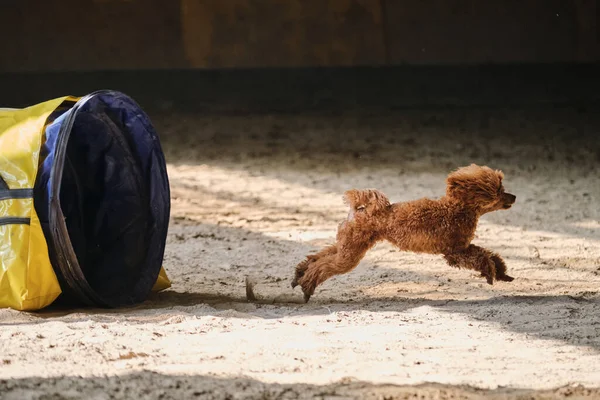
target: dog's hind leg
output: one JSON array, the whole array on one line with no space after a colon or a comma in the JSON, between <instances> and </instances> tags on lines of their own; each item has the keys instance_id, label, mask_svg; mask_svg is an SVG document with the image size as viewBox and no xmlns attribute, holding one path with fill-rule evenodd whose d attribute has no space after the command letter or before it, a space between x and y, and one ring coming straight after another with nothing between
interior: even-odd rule
<instances>
[{"instance_id":1,"label":"dog's hind leg","mask_svg":"<svg viewBox=\"0 0 600 400\"><path fill-rule=\"evenodd\" d=\"M307 264L305 271L299 279L296 279L296 283L300 285L304 294L304 298L307 303L310 298L318 286L333 276L350 272L358 265L370 246L365 245L358 247L346 247L338 248L337 253L330 252L320 256L318 252Z\"/></svg>"},{"instance_id":2,"label":"dog's hind leg","mask_svg":"<svg viewBox=\"0 0 600 400\"><path fill-rule=\"evenodd\" d=\"M317 253L308 255L305 260L304 260L297 265L295 269L295 274L294 278L291 283L292 288L294 288L299 284L299 280L303 277L310 264L321 258L337 254L337 245L332 245L323 249Z\"/></svg>"},{"instance_id":3,"label":"dog's hind leg","mask_svg":"<svg viewBox=\"0 0 600 400\"><path fill-rule=\"evenodd\" d=\"M454 267L470 269L480 271L482 276L486 278L488 284L492 285L496 276L496 264L492 258L493 253L481 247L471 244L465 249L460 251L444 254L444 256L449 265Z\"/></svg>"},{"instance_id":4,"label":"dog's hind leg","mask_svg":"<svg viewBox=\"0 0 600 400\"><path fill-rule=\"evenodd\" d=\"M295 268L295 276L292 282L292 286L300 285L304 294L304 298L307 303L317 287L332 276L347 273L354 269L360 262L368 250L375 244L376 240L371 235L366 235L357 229L355 224L341 224L337 237L337 243L324 249L319 253L309 256Z\"/></svg>"}]
</instances>

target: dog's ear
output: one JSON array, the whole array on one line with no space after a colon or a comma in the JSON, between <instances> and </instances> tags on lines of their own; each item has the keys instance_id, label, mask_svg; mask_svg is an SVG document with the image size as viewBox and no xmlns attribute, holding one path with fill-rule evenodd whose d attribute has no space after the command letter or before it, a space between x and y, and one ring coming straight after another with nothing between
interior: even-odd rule
<instances>
[{"instance_id":1,"label":"dog's ear","mask_svg":"<svg viewBox=\"0 0 600 400\"><path fill-rule=\"evenodd\" d=\"M470 166L460 168L449 174L446 180L447 186L447 195L465 201L470 198L474 201L478 201L474 197L491 200L496 197L501 186L504 175L501 170L493 170L486 166L479 166L475 164L468 165Z\"/></svg>"},{"instance_id":2,"label":"dog's ear","mask_svg":"<svg viewBox=\"0 0 600 400\"><path fill-rule=\"evenodd\" d=\"M496 170L494 171L498 179L500 185L501 185L504 178L504 174L503 171L499 170Z\"/></svg>"},{"instance_id":3,"label":"dog's ear","mask_svg":"<svg viewBox=\"0 0 600 400\"><path fill-rule=\"evenodd\" d=\"M355 209L358 204L359 204L360 200L360 199L359 195L360 191L356 189L351 189L353 190L348 190L344 193L343 200L346 205L353 209Z\"/></svg>"},{"instance_id":4,"label":"dog's ear","mask_svg":"<svg viewBox=\"0 0 600 400\"><path fill-rule=\"evenodd\" d=\"M344 202L350 207L352 212L366 212L371 215L377 212L385 209L390 206L389 199L380 191L371 189L361 190L354 189L344 192Z\"/></svg>"},{"instance_id":5,"label":"dog's ear","mask_svg":"<svg viewBox=\"0 0 600 400\"><path fill-rule=\"evenodd\" d=\"M371 213L382 211L390 207L390 202L386 195L381 192L377 190L369 190L369 204Z\"/></svg>"},{"instance_id":6,"label":"dog's ear","mask_svg":"<svg viewBox=\"0 0 600 400\"><path fill-rule=\"evenodd\" d=\"M479 167L472 163L469 167L462 167L450 173L447 177L446 182L447 186L446 193L447 191L447 196L457 198L462 198L466 189L465 186L467 180L471 178L472 180L472 171Z\"/></svg>"}]
</instances>

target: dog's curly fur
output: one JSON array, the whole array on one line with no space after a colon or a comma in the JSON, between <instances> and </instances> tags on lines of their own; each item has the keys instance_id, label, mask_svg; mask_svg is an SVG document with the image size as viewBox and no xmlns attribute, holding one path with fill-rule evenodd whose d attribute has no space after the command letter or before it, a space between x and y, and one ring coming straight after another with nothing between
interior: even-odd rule
<instances>
[{"instance_id":1,"label":"dog's curly fur","mask_svg":"<svg viewBox=\"0 0 600 400\"><path fill-rule=\"evenodd\" d=\"M504 191L502 181L504 177L502 171L472 164L456 170L448 175L446 195L436 200L425 198L413 201L391 204L384 194L376 190L348 190L343 197L350 208L347 219L339 225L335 244L327 247L315 254L310 255L296 266L292 287L301 286L306 302L313 294L316 287L332 276L349 272L356 267L369 249L378 241L387 240L402 250L420 253L441 254L451 266L479 271L491 286L495 280L510 281L514 280L506 272L506 265L499 255L471 243L474 237L479 217L488 212L510 208L517 197Z\"/></svg>"}]
</instances>

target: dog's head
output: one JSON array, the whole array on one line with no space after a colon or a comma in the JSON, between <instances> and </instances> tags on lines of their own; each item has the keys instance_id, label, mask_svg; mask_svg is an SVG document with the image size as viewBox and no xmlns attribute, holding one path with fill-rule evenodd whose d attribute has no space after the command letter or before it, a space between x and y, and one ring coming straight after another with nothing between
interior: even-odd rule
<instances>
[{"instance_id":1,"label":"dog's head","mask_svg":"<svg viewBox=\"0 0 600 400\"><path fill-rule=\"evenodd\" d=\"M371 189L363 190L352 189L345 192L344 195L344 201L350 208L348 216L348 221L351 221L355 219L361 219L365 217L372 217L383 211L389 209L390 203L387 197L382 193L380 191Z\"/></svg>"},{"instance_id":2,"label":"dog's head","mask_svg":"<svg viewBox=\"0 0 600 400\"><path fill-rule=\"evenodd\" d=\"M447 188L446 193L448 197L458 200L476 209L483 214L489 212L504 209L509 209L515 202L516 196L510 193L505 192L502 181L504 177L502 171L492 169L486 166L479 166L474 163L469 166L460 168L448 175L447 180Z\"/></svg>"}]
</instances>

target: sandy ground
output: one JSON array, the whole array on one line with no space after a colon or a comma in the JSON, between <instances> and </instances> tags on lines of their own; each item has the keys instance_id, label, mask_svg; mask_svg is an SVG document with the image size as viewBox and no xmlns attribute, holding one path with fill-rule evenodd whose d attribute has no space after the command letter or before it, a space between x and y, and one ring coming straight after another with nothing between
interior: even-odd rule
<instances>
[{"instance_id":1,"label":"sandy ground","mask_svg":"<svg viewBox=\"0 0 600 400\"><path fill-rule=\"evenodd\" d=\"M309 115L199 115L167 113L152 116L160 131L169 164L172 193L172 218L164 264L174 286L137 307L117 310L64 310L53 308L32 314L0 309L0 399L140 398L271 399L303 398L544 399L564 398L600 398L600 141L600 116L586 109L531 109L513 110L400 111L363 114ZM485 216L480 222L475 243L501 253L516 281L489 286L472 272L449 268L440 257L399 252L385 242L370 251L355 271L326 282L306 305L301 302L301 291L289 287L295 265L307 254L333 241L337 224L347 213L340 196L348 188L379 188L394 201L443 195L445 174L472 161L504 170L506 189L518 196L514 208ZM245 301L245 277L256 280L257 302Z\"/></svg>"}]
</instances>

